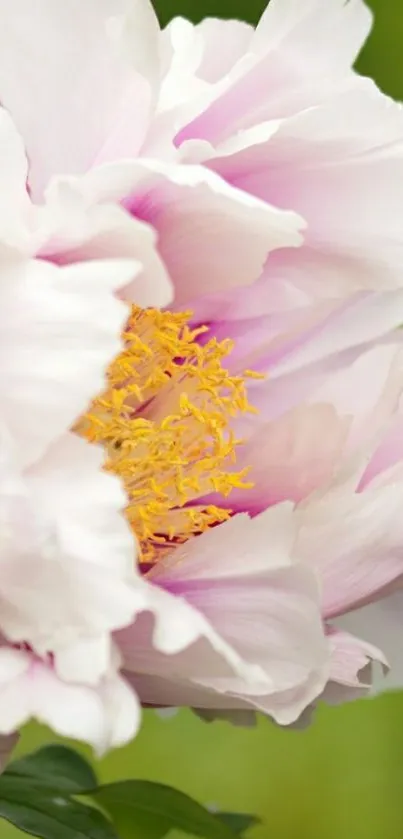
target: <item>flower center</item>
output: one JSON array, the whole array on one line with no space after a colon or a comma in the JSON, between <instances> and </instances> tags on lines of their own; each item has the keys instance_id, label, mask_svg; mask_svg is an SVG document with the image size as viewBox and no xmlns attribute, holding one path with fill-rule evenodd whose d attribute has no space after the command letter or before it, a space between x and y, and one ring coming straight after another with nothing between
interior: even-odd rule
<instances>
[{"instance_id":1,"label":"flower center","mask_svg":"<svg viewBox=\"0 0 403 839\"><path fill-rule=\"evenodd\" d=\"M105 469L121 477L128 496L126 514L140 545L141 563L156 562L167 551L231 516L229 508L203 503L203 497L213 493L227 497L233 488L251 486L245 479L247 470L235 471L234 466L237 446L241 443L231 429L231 420L238 412L253 411L246 397L245 378L255 376L249 370L242 376L231 376L221 363L232 347L231 341L218 342L214 338L202 344L197 340L206 328L191 329L188 324L190 313L171 313L152 309L142 310L133 306L124 335L124 349L108 370L108 390L93 401L89 410L81 419L76 430L90 441L104 444L107 454Z\"/></svg>"}]
</instances>

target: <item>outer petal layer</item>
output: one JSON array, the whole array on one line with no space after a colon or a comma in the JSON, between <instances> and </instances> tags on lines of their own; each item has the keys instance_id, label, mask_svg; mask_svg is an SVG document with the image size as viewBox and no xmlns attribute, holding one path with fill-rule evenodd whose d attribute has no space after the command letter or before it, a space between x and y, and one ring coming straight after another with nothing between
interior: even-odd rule
<instances>
[{"instance_id":1,"label":"outer petal layer","mask_svg":"<svg viewBox=\"0 0 403 839\"><path fill-rule=\"evenodd\" d=\"M101 471L104 454L71 434L47 452L46 458L22 476L3 460L0 479L0 508L4 531L0 561L1 576L0 595L1 606L0 629L8 639L16 643L28 643L41 657L52 651L56 670L68 679L94 684L110 668L110 634L112 630L130 623L136 613L146 606L143 582L136 574L134 539L122 515L126 499L117 480Z\"/></svg>"},{"instance_id":2,"label":"outer petal layer","mask_svg":"<svg viewBox=\"0 0 403 839\"><path fill-rule=\"evenodd\" d=\"M2 321L0 340L2 363L0 375L1 422L7 426L17 446L20 463L25 467L40 458L50 443L67 430L86 408L94 394L103 390L106 366L120 349L120 333L127 315L125 305L116 299L114 292L129 282L138 269L138 264L129 260L112 260L94 261L62 268L40 261L2 260L0 268L1 285L0 294Z\"/></svg>"},{"instance_id":3,"label":"outer petal layer","mask_svg":"<svg viewBox=\"0 0 403 839\"><path fill-rule=\"evenodd\" d=\"M171 593L180 611L182 600L211 627L210 637L206 634L183 652L169 658L151 649L150 623L124 631L118 636L124 658L124 668L134 673L133 679L143 701L158 704L191 704L197 707L242 707L246 704L264 710L282 723L292 722L324 687L327 674L327 649L318 608L318 593L314 578L306 568L291 565L288 553L292 536L292 511L286 506L274 509L252 521L241 516L202 536L173 555L172 560L157 567L152 577L153 582ZM220 662L217 657L218 645L211 645L212 631L231 652ZM176 677L164 696L164 684L171 682L173 671ZM153 685L158 694L149 692ZM142 685L147 694L142 696ZM237 657L240 664L234 668Z\"/></svg>"},{"instance_id":4,"label":"outer petal layer","mask_svg":"<svg viewBox=\"0 0 403 839\"><path fill-rule=\"evenodd\" d=\"M133 693L126 682L112 671L95 688L79 684L69 684L58 679L49 663L41 661L28 652L2 647L0 651L0 731L7 736L32 718L46 724L63 736L82 740L91 744L99 755L109 748L123 745L133 737L139 725L140 709Z\"/></svg>"}]
</instances>

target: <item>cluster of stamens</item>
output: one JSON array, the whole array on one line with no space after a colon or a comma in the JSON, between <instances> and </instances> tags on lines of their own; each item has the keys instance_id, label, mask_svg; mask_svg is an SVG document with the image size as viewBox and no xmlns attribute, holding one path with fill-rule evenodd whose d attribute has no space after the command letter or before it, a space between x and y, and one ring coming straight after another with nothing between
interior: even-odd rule
<instances>
[{"instance_id":1,"label":"cluster of stamens","mask_svg":"<svg viewBox=\"0 0 403 839\"><path fill-rule=\"evenodd\" d=\"M245 470L235 471L236 447L241 443L231 430L231 419L239 412L252 411L246 395L245 378L255 375L248 371L242 376L231 376L221 363L231 350L231 341L200 340L205 328L189 328L190 313L175 313L132 307L124 336L124 349L108 369L108 390L95 399L76 429L90 441L104 444L107 454L105 468L121 478L128 496L127 517L139 542L141 562L155 562L169 550L228 518L231 514L229 507L203 502L210 495L227 497L234 487L249 487Z\"/></svg>"}]
</instances>

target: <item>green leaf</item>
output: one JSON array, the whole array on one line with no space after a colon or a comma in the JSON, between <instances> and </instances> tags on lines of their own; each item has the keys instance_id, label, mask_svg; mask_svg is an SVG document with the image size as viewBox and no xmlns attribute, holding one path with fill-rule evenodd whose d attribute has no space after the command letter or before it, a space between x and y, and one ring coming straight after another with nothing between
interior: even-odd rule
<instances>
[{"instance_id":1,"label":"green leaf","mask_svg":"<svg viewBox=\"0 0 403 839\"><path fill-rule=\"evenodd\" d=\"M119 839L112 825L103 814L96 809L70 799L68 794L64 794L59 787L55 788L50 786L42 779L29 779L25 776L2 775L0 779L0 816L22 830L41 839Z\"/></svg>"},{"instance_id":2,"label":"green leaf","mask_svg":"<svg viewBox=\"0 0 403 839\"><path fill-rule=\"evenodd\" d=\"M185 794L168 786L141 780L132 780L106 785L88 792L112 817L122 839L159 839L172 828L176 828L188 834L206 839L233 839L237 835L225 821L218 818Z\"/></svg>"},{"instance_id":3,"label":"green leaf","mask_svg":"<svg viewBox=\"0 0 403 839\"><path fill-rule=\"evenodd\" d=\"M232 813L216 813L216 817L223 821L237 836L241 835L250 828L258 824L260 820L256 817L248 814Z\"/></svg>"},{"instance_id":4,"label":"green leaf","mask_svg":"<svg viewBox=\"0 0 403 839\"><path fill-rule=\"evenodd\" d=\"M24 776L30 778L41 779L49 783L51 787L56 787L72 793L81 792L89 788L96 786L98 782L95 774L90 764L74 750L63 746L53 745L42 748L18 760L13 762L7 767L6 776Z\"/></svg>"},{"instance_id":5,"label":"green leaf","mask_svg":"<svg viewBox=\"0 0 403 839\"><path fill-rule=\"evenodd\" d=\"M118 805L109 812L120 839L165 839L172 826L170 821L163 816L138 811L133 816L133 812L124 806Z\"/></svg>"}]
</instances>

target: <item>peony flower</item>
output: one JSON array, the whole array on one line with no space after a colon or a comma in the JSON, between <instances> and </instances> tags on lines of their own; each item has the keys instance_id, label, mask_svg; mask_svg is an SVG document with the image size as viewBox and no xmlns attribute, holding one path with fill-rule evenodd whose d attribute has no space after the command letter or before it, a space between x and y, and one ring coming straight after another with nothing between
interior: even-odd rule
<instances>
[{"instance_id":1,"label":"peony flower","mask_svg":"<svg viewBox=\"0 0 403 839\"><path fill-rule=\"evenodd\" d=\"M89 446L70 431L92 398L105 387L105 369L121 347L121 332L128 310L115 296L127 297L139 306L164 305L171 299L174 278L178 300L187 297L187 271L195 246L208 258L200 267L200 282L210 274L211 288L255 280L268 251L280 244L299 245L302 221L296 214L279 211L226 186L220 178L194 165L183 179L180 168L134 163L129 172L134 191L119 193L122 176L115 170L109 190L109 171L101 166L100 186L68 177L92 168L96 158L108 160L107 150L120 119L115 107L117 89L124 100L128 91L136 121L144 92L157 81L147 59L134 67L121 52L120 20L106 4L93 3L84 10L73 3L66 16L72 25L68 34L61 7L44 3L41 17L48 44L56 47L52 57L60 69L61 45L75 51L81 35L80 89L85 96L78 104L76 80L64 89L65 105L72 106L70 144L60 121L54 121L51 87L32 72L42 64L42 48L38 42L40 60L24 47L27 17L16 7L12 20L6 11L11 62L19 54L22 73L9 97L7 67L1 88L0 132L4 153L0 175L3 201L0 222L4 357L3 371L1 508L6 537L3 549L1 607L3 710L0 730L7 735L33 715L65 734L84 738L99 750L122 743L135 733L139 721L138 702L118 673L121 660L110 633L132 621L137 611L146 608L150 598L136 567L136 541L120 513L126 502L116 477L102 471L103 449ZM166 247L162 256L157 250L155 228L124 207L123 197L145 196L159 192L161 208L182 201L175 230L166 229ZM88 62L88 31L92 32L93 60L106 58L104 69L111 93L108 103L105 89L98 99L99 112L88 110L94 98L92 61ZM243 233L246 249L230 264L219 265L214 255L217 243L228 251ZM47 95L43 117L48 126L43 137L33 138L39 115L39 90ZM172 240L183 236L186 251L176 271ZM81 148L74 120L81 122L84 112L88 118ZM38 109L33 123L26 123L27 105L35 99ZM153 12L143 3L144 25L157 26ZM103 189L103 178L107 185L105 199L89 193ZM50 136L52 124L61 126L60 137ZM218 229L213 219L220 216L228 218ZM80 721L71 709L81 703ZM46 70L49 82L54 72L51 61ZM139 44L145 31L138 29L136 35ZM59 154L68 144L67 158ZM125 3L115 13L128 11Z\"/></svg>"},{"instance_id":2,"label":"peony flower","mask_svg":"<svg viewBox=\"0 0 403 839\"><path fill-rule=\"evenodd\" d=\"M2 390L0 504L4 534L0 596L0 732L8 736L33 715L63 734L85 739L99 751L130 739L139 727L140 703L153 706L190 705L208 714L263 711L281 724L292 724L321 697L339 702L368 690L368 663L385 660L374 639L362 640L347 632L343 616L394 589L401 575L399 506L402 489L389 436L399 416L403 380L400 327L403 317L401 210L403 111L350 68L369 29L369 15L361 0L272 0L256 30L237 22L205 21L197 27L177 18L162 33L148 0L37 0L34 13L28 0L16 0L11 9L0 0L0 134L5 152L0 169L0 271L3 277L5 362L0 379Z\"/></svg>"},{"instance_id":3,"label":"peony flower","mask_svg":"<svg viewBox=\"0 0 403 839\"><path fill-rule=\"evenodd\" d=\"M399 516L403 486L394 484L374 493L364 482L378 456L374 448L398 409L402 389L403 359L399 336L344 360L342 368L319 378L315 393L293 410L284 410L273 420L266 416L264 399L259 414L250 413L242 376L231 376L220 364L228 346L186 326L186 315L137 310L127 325L125 350L109 370L110 389L97 400L78 428L87 438L108 443L110 469L121 476L130 498L126 513L140 541L140 568L154 589L147 612L116 635L127 675L145 705L188 705L221 711L261 709L283 724L294 722L319 695L342 699L363 693L369 660L384 661L381 651L337 629L334 619L378 595L401 575ZM251 382L270 393L272 381L251 378ZM239 424L245 436L242 445L234 434ZM311 378L310 365L298 375Z\"/></svg>"}]
</instances>

